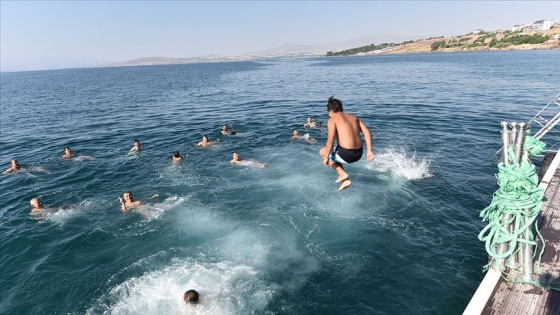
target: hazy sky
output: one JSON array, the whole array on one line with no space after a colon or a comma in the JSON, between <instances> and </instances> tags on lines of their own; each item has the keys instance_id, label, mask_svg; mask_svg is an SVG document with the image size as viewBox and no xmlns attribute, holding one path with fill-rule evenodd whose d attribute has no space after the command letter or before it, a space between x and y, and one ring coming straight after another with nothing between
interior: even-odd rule
<instances>
[{"instance_id":1,"label":"hazy sky","mask_svg":"<svg viewBox=\"0 0 560 315\"><path fill-rule=\"evenodd\" d=\"M306 1L207 1L203 2L187 1L8 1L0 0L0 62L2 71L45 69L99 65L142 57L189 57L213 54L226 56L237 55L272 48L286 43L305 44L319 44L340 42L368 35L419 36L463 35L479 28L487 30L509 29L516 24L530 23L541 19L560 20L560 1Z\"/></svg>"}]
</instances>

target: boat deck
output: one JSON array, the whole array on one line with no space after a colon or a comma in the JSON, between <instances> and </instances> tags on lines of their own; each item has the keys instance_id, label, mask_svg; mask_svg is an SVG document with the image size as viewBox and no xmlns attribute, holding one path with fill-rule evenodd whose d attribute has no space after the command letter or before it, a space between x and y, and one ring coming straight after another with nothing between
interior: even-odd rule
<instances>
[{"instance_id":1,"label":"boat deck","mask_svg":"<svg viewBox=\"0 0 560 315\"><path fill-rule=\"evenodd\" d=\"M556 158L539 186L545 188L545 193L539 217L539 229L545 241L545 252L542 257L540 265L538 265L538 255L543 247L539 240L536 251L537 255L534 267L534 281L541 283L541 286L505 281L494 267L490 269L463 314L476 314L495 315L499 314L516 315L541 315L560 315L560 168L558 164L560 160L560 154L556 154ZM523 273L516 274L509 274L516 277L516 281L523 281ZM556 289L549 289L544 287L552 287Z\"/></svg>"}]
</instances>

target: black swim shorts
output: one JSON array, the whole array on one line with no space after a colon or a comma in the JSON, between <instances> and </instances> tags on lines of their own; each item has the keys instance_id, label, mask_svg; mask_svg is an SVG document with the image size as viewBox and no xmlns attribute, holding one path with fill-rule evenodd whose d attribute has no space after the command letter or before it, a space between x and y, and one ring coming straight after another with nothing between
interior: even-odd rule
<instances>
[{"instance_id":1,"label":"black swim shorts","mask_svg":"<svg viewBox=\"0 0 560 315\"><path fill-rule=\"evenodd\" d=\"M330 159L338 163L352 163L357 161L361 159L363 152L363 148L355 149L345 149L338 145L336 145L332 150L329 156Z\"/></svg>"}]
</instances>

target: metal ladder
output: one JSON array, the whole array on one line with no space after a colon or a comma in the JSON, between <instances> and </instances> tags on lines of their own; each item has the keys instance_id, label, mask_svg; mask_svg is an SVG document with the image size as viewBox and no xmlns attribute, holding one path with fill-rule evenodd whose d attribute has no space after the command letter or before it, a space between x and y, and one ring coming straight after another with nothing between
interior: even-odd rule
<instances>
[{"instance_id":1,"label":"metal ladder","mask_svg":"<svg viewBox=\"0 0 560 315\"><path fill-rule=\"evenodd\" d=\"M541 138L549 131L557 125L560 121L560 92L542 109L529 121L529 125L535 124L540 126L541 128L533 137L537 139ZM544 116L549 117L553 116L551 119L547 120Z\"/></svg>"}]
</instances>

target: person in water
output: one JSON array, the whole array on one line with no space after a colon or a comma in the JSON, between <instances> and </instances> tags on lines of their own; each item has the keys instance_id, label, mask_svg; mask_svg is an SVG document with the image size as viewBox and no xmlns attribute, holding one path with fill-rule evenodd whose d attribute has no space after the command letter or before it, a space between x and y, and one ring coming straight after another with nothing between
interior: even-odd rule
<instances>
[{"instance_id":1,"label":"person in water","mask_svg":"<svg viewBox=\"0 0 560 315\"><path fill-rule=\"evenodd\" d=\"M222 127L221 134L225 136L230 135L234 135L238 133L236 131L232 131L228 130L227 125L223 125Z\"/></svg>"},{"instance_id":2,"label":"person in water","mask_svg":"<svg viewBox=\"0 0 560 315\"><path fill-rule=\"evenodd\" d=\"M192 289L187 291L183 294L183 299L185 302L186 303L194 304L198 303L199 299L199 293L195 290Z\"/></svg>"},{"instance_id":3,"label":"person in water","mask_svg":"<svg viewBox=\"0 0 560 315\"><path fill-rule=\"evenodd\" d=\"M317 123L312 121L312 119L313 118L309 117L307 118L307 122L303 125L305 129L315 128L317 127Z\"/></svg>"},{"instance_id":4,"label":"person in water","mask_svg":"<svg viewBox=\"0 0 560 315\"><path fill-rule=\"evenodd\" d=\"M142 202L138 200L134 200L132 193L129 191L124 191L123 196L119 196L119 200L121 203L121 211L124 212L128 211L131 208L137 207L143 205L143 203ZM152 195L148 200L150 200L160 196L157 194Z\"/></svg>"},{"instance_id":5,"label":"person in water","mask_svg":"<svg viewBox=\"0 0 560 315\"><path fill-rule=\"evenodd\" d=\"M10 161L10 168L6 169L2 174L16 173L21 172L27 172L26 170L22 168L17 160L14 159Z\"/></svg>"},{"instance_id":6,"label":"person in water","mask_svg":"<svg viewBox=\"0 0 560 315\"><path fill-rule=\"evenodd\" d=\"M209 146L209 145L218 143L218 141L210 140L209 140L207 135L203 135L202 139L203 140L196 144L196 146L200 146L205 147Z\"/></svg>"},{"instance_id":7,"label":"person in water","mask_svg":"<svg viewBox=\"0 0 560 315\"><path fill-rule=\"evenodd\" d=\"M138 139L134 139L133 142L133 146L129 151L129 152L134 153L139 153L141 152L141 148L140 141Z\"/></svg>"},{"instance_id":8,"label":"person in water","mask_svg":"<svg viewBox=\"0 0 560 315\"><path fill-rule=\"evenodd\" d=\"M298 130L297 129L293 129L292 137L291 138L292 140L297 139L302 139L308 141L306 142L315 143L317 140L315 138L309 137L309 134L306 134L302 136L300 135Z\"/></svg>"},{"instance_id":9,"label":"person in water","mask_svg":"<svg viewBox=\"0 0 560 315\"><path fill-rule=\"evenodd\" d=\"M174 151L172 155L172 159L173 163L179 163L183 161L183 158L178 151Z\"/></svg>"},{"instance_id":10,"label":"person in water","mask_svg":"<svg viewBox=\"0 0 560 315\"><path fill-rule=\"evenodd\" d=\"M30 169L26 169L22 168L18 161L14 159L10 161L10 168L9 168L2 172L2 174L17 173L29 173L33 171L41 172L45 173L49 173L50 172L40 167L33 167Z\"/></svg>"},{"instance_id":11,"label":"person in water","mask_svg":"<svg viewBox=\"0 0 560 315\"><path fill-rule=\"evenodd\" d=\"M85 155L78 154L71 151L71 150L68 146L64 148L64 154L60 157L63 159L73 159L71 158L79 157L87 159L94 159L93 157Z\"/></svg>"},{"instance_id":12,"label":"person in water","mask_svg":"<svg viewBox=\"0 0 560 315\"><path fill-rule=\"evenodd\" d=\"M326 142L326 146L319 150L319 154L322 159L325 166L331 166L338 176L334 183L343 182L338 190L340 191L350 186L351 182L348 174L345 170L342 164L357 162L362 157L363 151L363 144L359 133L363 133L366 144L366 160L370 161L374 159L374 154L372 150L372 145L371 132L359 117L348 113L344 113L342 102L334 97L330 97L327 104L327 108L329 117L328 125L328 137ZM333 145L336 138L337 144Z\"/></svg>"},{"instance_id":13,"label":"person in water","mask_svg":"<svg viewBox=\"0 0 560 315\"><path fill-rule=\"evenodd\" d=\"M33 198L30 200L30 204L32 208L32 209L30 214L35 215L43 213L45 209L44 208L42 202L39 198Z\"/></svg>"},{"instance_id":14,"label":"person in water","mask_svg":"<svg viewBox=\"0 0 560 315\"><path fill-rule=\"evenodd\" d=\"M233 152L232 156L232 160L230 162L231 164L236 165L245 165L263 168L266 168L268 165L268 163L261 163L257 161L253 160L244 160L240 158L238 153L237 152Z\"/></svg>"}]
</instances>

